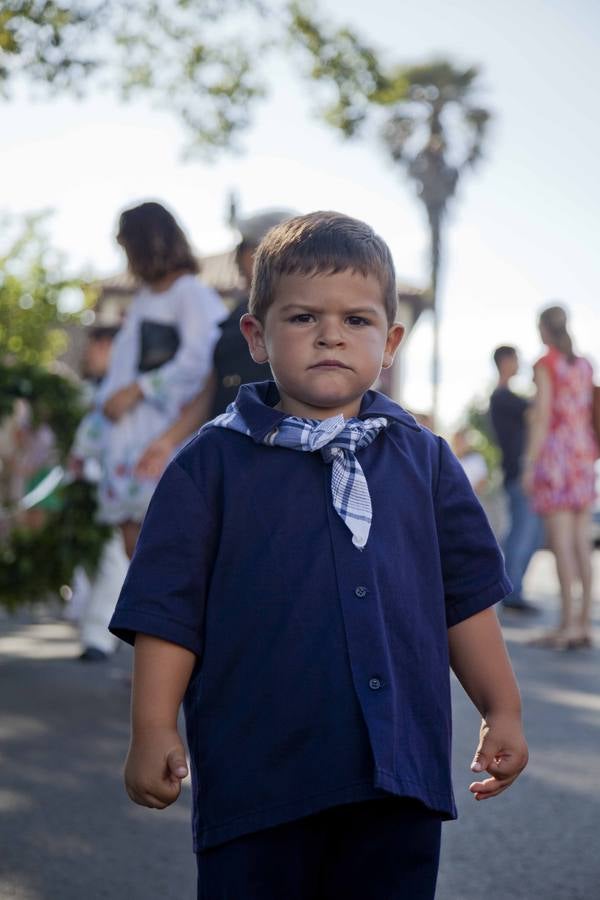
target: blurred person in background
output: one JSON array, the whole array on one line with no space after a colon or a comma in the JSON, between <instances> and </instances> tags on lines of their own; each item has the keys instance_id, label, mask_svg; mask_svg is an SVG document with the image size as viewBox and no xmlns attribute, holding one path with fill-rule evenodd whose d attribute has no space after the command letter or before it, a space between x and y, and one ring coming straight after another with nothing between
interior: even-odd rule
<instances>
[{"instance_id":1,"label":"blurred person in background","mask_svg":"<svg viewBox=\"0 0 600 900\"><path fill-rule=\"evenodd\" d=\"M518 373L519 363L517 351L513 346L502 345L494 350L493 359L498 371L498 383L490 398L490 417L500 450L503 474L503 487L508 505L509 525L502 542L507 573L513 585L513 592L502 600L502 608L524 613L537 612L536 607L522 597L523 578L533 554L543 544L543 523L531 506L530 499L524 492L521 481L523 456L527 437L527 416L531 401L513 392L510 388L510 380Z\"/></svg>"},{"instance_id":2,"label":"blurred person in background","mask_svg":"<svg viewBox=\"0 0 600 900\"><path fill-rule=\"evenodd\" d=\"M219 338L214 349L211 372L202 391L185 407L176 422L158 438L149 445L139 462L137 472L140 477L158 477L179 444L194 433L202 424L224 412L229 404L234 401L241 384L264 381L271 378L271 371L268 363L256 363L249 353L247 344L240 330L240 319L248 310L248 299L251 285L255 252L263 238L271 228L292 217L294 213L288 210L266 210L243 219L238 224L241 239L236 249L236 262L245 286L242 298L230 314L221 324Z\"/></svg>"},{"instance_id":3,"label":"blurred person in background","mask_svg":"<svg viewBox=\"0 0 600 900\"><path fill-rule=\"evenodd\" d=\"M558 649L570 649L591 645L591 618L592 584L590 512L594 497L594 464L598 449L592 427L593 370L588 360L575 354L567 326L567 314L561 306L551 306L541 312L538 323L541 340L549 350L534 365L534 379L537 391L533 407L523 475L523 488L531 496L533 508L543 517L550 546L555 558L560 590L561 607L559 627L548 632L531 643ZM578 581L581 588L581 602L577 616L574 607L574 588Z\"/></svg>"},{"instance_id":4,"label":"blurred person in background","mask_svg":"<svg viewBox=\"0 0 600 900\"><path fill-rule=\"evenodd\" d=\"M83 380L84 390L90 405L95 402L95 398L99 387L105 377L109 367L113 344L115 338L119 330L119 325L96 325L90 328L87 336L81 362L81 376Z\"/></svg>"},{"instance_id":5,"label":"blurred person in background","mask_svg":"<svg viewBox=\"0 0 600 900\"><path fill-rule=\"evenodd\" d=\"M109 370L100 390L99 405L110 422L104 455L103 472L99 490L100 520L120 527L128 556L133 554L141 523L160 474L141 473L135 468L148 445L178 418L182 409L202 387L210 371L213 351L226 310L217 294L197 278L199 266L185 235L172 214L159 203L147 202L121 213L117 238L127 257L129 268L140 284L114 345Z\"/></svg>"},{"instance_id":6,"label":"blurred person in background","mask_svg":"<svg viewBox=\"0 0 600 900\"><path fill-rule=\"evenodd\" d=\"M452 450L458 459L475 493L480 497L486 489L488 482L488 469L483 455L474 447L472 431L469 427L462 427L453 434L451 441Z\"/></svg>"},{"instance_id":7,"label":"blurred person in background","mask_svg":"<svg viewBox=\"0 0 600 900\"><path fill-rule=\"evenodd\" d=\"M116 648L117 641L107 628L126 575L128 563L120 530L116 529L103 547L97 570L91 579L81 566L75 572L67 617L79 625L81 649L79 659L84 662L101 662L109 658ZM100 410L94 407L82 420L77 430L69 458L69 470L72 475L95 484L100 481L104 439L109 423ZM102 381L108 371L113 342L119 327L104 325L90 329L83 354L81 372L88 404L93 407Z\"/></svg>"},{"instance_id":8,"label":"blurred person in background","mask_svg":"<svg viewBox=\"0 0 600 900\"><path fill-rule=\"evenodd\" d=\"M30 404L25 400L18 398L8 424L8 429L4 442L4 458L3 462L6 498L9 504L16 504L15 524L28 529L39 530L45 525L48 512L57 510L60 506L60 500L56 490L52 490L41 499L30 506L24 505L23 500L35 491L58 463L58 456L55 437L51 428L46 423L36 424Z\"/></svg>"}]
</instances>

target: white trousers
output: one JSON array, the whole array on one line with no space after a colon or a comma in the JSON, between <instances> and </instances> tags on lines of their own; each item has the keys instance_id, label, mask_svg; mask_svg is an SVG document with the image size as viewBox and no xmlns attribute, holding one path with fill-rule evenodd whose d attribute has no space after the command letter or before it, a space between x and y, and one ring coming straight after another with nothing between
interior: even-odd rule
<instances>
[{"instance_id":1,"label":"white trousers","mask_svg":"<svg viewBox=\"0 0 600 900\"><path fill-rule=\"evenodd\" d=\"M89 581L87 595L79 623L82 647L95 647L108 654L113 653L119 640L108 631L108 625L113 613L128 567L129 561L125 552L120 531L116 529L104 547L98 568L93 580Z\"/></svg>"}]
</instances>

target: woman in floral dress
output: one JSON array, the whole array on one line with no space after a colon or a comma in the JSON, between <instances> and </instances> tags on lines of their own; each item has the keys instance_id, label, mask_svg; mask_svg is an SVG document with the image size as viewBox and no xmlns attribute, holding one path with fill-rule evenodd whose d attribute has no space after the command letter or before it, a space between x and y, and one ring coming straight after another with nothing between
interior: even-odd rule
<instances>
[{"instance_id":1,"label":"woman in floral dress","mask_svg":"<svg viewBox=\"0 0 600 900\"><path fill-rule=\"evenodd\" d=\"M103 474L99 489L100 519L121 528L128 556L132 556L142 520L158 479L137 475L136 466L146 447L178 418L182 408L201 388L210 371L214 345L219 335L219 324L227 313L218 295L197 278L198 265L184 234L172 215L161 204L149 202L122 212L117 239L126 254L130 270L141 284L114 344L109 370L99 392L98 404L109 424L103 435L102 462Z\"/></svg>"},{"instance_id":2,"label":"woman in floral dress","mask_svg":"<svg viewBox=\"0 0 600 900\"><path fill-rule=\"evenodd\" d=\"M533 408L530 435L525 461L524 488L531 494L533 508L543 517L550 546L555 556L561 596L560 626L537 639L532 643L564 649L591 645L592 568L591 564L590 509L594 499L594 464L598 451L592 425L593 370L587 359L575 355L567 328L566 310L559 306L552 306L542 312L539 319L540 336L549 351L535 363L534 371L537 393ZM581 604L576 615L574 606L574 587L578 581L581 588Z\"/></svg>"}]
</instances>

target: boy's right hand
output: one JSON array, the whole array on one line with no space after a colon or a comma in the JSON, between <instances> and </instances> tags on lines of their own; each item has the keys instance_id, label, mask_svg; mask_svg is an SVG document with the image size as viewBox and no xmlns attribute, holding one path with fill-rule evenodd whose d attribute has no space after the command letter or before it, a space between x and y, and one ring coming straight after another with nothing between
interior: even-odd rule
<instances>
[{"instance_id":1,"label":"boy's right hand","mask_svg":"<svg viewBox=\"0 0 600 900\"><path fill-rule=\"evenodd\" d=\"M180 793L182 780L187 777L188 771L184 746L176 729L150 729L141 734L133 736L126 761L124 774L126 790L131 800L146 807L164 809L175 801Z\"/></svg>"}]
</instances>

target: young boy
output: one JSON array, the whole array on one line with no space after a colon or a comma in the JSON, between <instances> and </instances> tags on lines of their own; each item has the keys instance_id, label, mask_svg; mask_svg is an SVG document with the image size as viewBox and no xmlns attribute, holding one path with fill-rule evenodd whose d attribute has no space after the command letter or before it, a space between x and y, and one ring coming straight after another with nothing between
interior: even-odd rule
<instances>
[{"instance_id":1,"label":"young boy","mask_svg":"<svg viewBox=\"0 0 600 900\"><path fill-rule=\"evenodd\" d=\"M396 322L395 274L388 247L366 224L339 214L321 212L292 219L271 230L258 250L249 310L240 323L255 362L269 362L275 381L243 386L229 411L204 427L169 466L154 495L111 628L135 646L131 744L124 774L129 795L136 803L162 809L177 799L187 768L183 743L177 731L177 712L183 699L192 772L194 834L199 873L199 896L208 900L354 900L426 900L435 894L441 820L456 817L450 777L450 664L484 719L472 769L491 776L469 787L477 799L494 797L512 783L526 763L519 694L492 606L510 590L499 551L462 469L443 440L420 427L400 406L370 389L383 366L390 366L405 329Z\"/></svg>"}]
</instances>

